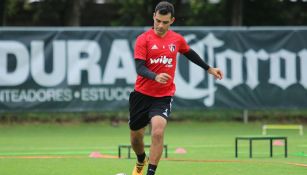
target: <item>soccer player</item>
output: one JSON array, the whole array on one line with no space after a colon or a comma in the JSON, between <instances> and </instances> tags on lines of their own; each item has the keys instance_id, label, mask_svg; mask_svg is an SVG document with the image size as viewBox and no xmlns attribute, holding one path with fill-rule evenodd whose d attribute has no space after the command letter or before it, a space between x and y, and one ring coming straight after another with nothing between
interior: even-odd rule
<instances>
[{"instance_id":1,"label":"soccer player","mask_svg":"<svg viewBox=\"0 0 307 175\"><path fill-rule=\"evenodd\" d=\"M222 79L223 75L220 69L211 67L204 62L196 52L192 50L181 35L169 29L170 25L174 22L174 8L172 4L163 0L156 7L153 16L154 24L153 28L138 36L135 45L134 55L136 66L136 70L138 75L135 85L135 90L130 94L129 103L129 110L130 114L129 121L131 144L134 151L137 157L137 162L132 173L134 175L143 175L148 159L145 154L143 141L145 129L149 122L151 123L151 144L149 156L149 162L147 171L147 175L154 175L163 151L163 142L164 132L171 110L172 97L175 92L174 78L176 66L176 56L178 52L184 55L191 61L201 67L217 79Z\"/></svg>"}]
</instances>

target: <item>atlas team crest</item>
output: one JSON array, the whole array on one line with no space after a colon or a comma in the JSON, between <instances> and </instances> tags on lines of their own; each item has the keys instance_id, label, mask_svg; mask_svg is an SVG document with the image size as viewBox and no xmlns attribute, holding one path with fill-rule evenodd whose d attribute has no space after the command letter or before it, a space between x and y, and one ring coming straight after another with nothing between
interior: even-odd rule
<instances>
[{"instance_id":1,"label":"atlas team crest","mask_svg":"<svg viewBox=\"0 0 307 175\"><path fill-rule=\"evenodd\" d=\"M171 45L168 45L171 52L174 52L176 47L174 44L169 44Z\"/></svg>"}]
</instances>

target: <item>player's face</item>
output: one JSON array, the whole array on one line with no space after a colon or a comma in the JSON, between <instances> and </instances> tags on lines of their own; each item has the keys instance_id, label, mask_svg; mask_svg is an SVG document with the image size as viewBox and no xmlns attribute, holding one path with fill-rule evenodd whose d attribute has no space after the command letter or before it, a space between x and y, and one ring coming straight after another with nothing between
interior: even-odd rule
<instances>
[{"instance_id":1,"label":"player's face","mask_svg":"<svg viewBox=\"0 0 307 175\"><path fill-rule=\"evenodd\" d=\"M160 36L164 36L172 23L174 22L175 18L173 17L171 17L171 13L169 13L166 15L162 15L158 13L154 13L153 17L154 21L154 30L156 34Z\"/></svg>"}]
</instances>

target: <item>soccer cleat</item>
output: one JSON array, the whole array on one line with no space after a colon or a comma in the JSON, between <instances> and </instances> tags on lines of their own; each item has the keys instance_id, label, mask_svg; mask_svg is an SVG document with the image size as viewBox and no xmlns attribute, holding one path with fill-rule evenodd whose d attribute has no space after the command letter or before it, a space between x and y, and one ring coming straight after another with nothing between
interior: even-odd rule
<instances>
[{"instance_id":1,"label":"soccer cleat","mask_svg":"<svg viewBox=\"0 0 307 175\"><path fill-rule=\"evenodd\" d=\"M148 158L145 158L144 162L142 163L137 162L135 166L134 167L132 174L133 175L143 175L145 167L146 167L148 160Z\"/></svg>"}]
</instances>

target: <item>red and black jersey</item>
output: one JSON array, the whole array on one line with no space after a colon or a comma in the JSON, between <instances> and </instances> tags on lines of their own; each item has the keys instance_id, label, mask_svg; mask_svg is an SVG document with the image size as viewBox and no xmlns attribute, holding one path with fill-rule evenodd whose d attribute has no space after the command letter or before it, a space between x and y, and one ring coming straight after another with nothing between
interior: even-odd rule
<instances>
[{"instance_id":1,"label":"red and black jersey","mask_svg":"<svg viewBox=\"0 0 307 175\"><path fill-rule=\"evenodd\" d=\"M136 41L134 53L134 59L141 59L146 61L145 65L148 69L157 74L162 73L167 73L172 77L167 84L162 84L155 81L138 75L135 86L135 90L149 96L156 97L173 96L176 90L174 82L174 78L176 67L176 63L177 53L184 53L188 52L190 48L183 37L179 34L169 29L164 37L157 36L152 28L139 36Z\"/></svg>"}]
</instances>

